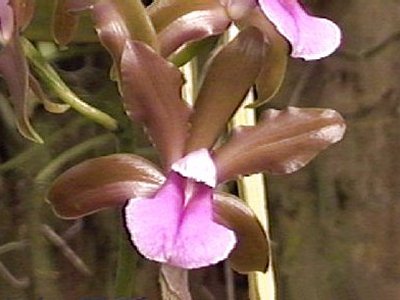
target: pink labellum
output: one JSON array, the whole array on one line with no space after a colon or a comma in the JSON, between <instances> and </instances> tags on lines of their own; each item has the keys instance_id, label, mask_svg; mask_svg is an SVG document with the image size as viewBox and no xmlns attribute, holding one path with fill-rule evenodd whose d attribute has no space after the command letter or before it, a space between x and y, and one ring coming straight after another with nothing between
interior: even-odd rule
<instances>
[{"instance_id":1,"label":"pink labellum","mask_svg":"<svg viewBox=\"0 0 400 300\"><path fill-rule=\"evenodd\" d=\"M0 0L0 43L3 44L7 44L10 39L11 39L14 29L14 20L13 11L9 3L9 1L5 0Z\"/></svg>"},{"instance_id":2,"label":"pink labellum","mask_svg":"<svg viewBox=\"0 0 400 300\"><path fill-rule=\"evenodd\" d=\"M145 198L131 199L125 209L126 226L131 235L131 239L138 249L146 258L160 262L187 269L204 267L226 259L236 244L236 238L234 232L227 228L214 222L213 218L212 197L213 189L206 185L186 178L172 171L166 182L153 198Z\"/></svg>"},{"instance_id":3,"label":"pink labellum","mask_svg":"<svg viewBox=\"0 0 400 300\"><path fill-rule=\"evenodd\" d=\"M331 21L326 19L312 16L306 13L297 0L259 0L260 5L262 10L267 17L276 27L279 32L288 39L292 46L292 51L291 56L302 58L306 60L313 60L322 58L328 56L337 49L340 44L341 38L341 32L337 25Z\"/></svg>"}]
</instances>

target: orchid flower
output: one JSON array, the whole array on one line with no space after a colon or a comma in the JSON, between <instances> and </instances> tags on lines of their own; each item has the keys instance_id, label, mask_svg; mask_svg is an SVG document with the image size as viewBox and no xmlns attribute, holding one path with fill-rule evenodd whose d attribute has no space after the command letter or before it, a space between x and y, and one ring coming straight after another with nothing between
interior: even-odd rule
<instances>
[{"instance_id":1,"label":"orchid flower","mask_svg":"<svg viewBox=\"0 0 400 300\"><path fill-rule=\"evenodd\" d=\"M249 22L254 16L254 10L262 14L268 21L272 23L278 32L288 40L292 48L291 56L308 60L319 59L329 55L340 45L341 33L336 24L326 19L313 16L307 13L298 0L222 0L192 1L188 2L183 0L167 1L160 0L155 2L149 8L149 13L152 18L163 44L162 54L167 55L184 43L222 33L229 25L233 21L240 25L243 21Z\"/></svg>"},{"instance_id":2,"label":"orchid flower","mask_svg":"<svg viewBox=\"0 0 400 300\"><path fill-rule=\"evenodd\" d=\"M112 0L64 0L58 2L59 21L54 24L54 31L56 39L64 44L72 39L72 30L77 27L71 25L66 27L61 25L77 22L76 16L70 13L90 9L100 41L109 51L113 57L115 64L119 65L123 47L127 40L133 39L142 41L150 45L163 56L178 63L183 63L192 57L189 53L195 54L200 45L209 45L207 38L220 35L234 22L242 31L250 27L255 27L263 34L264 42L264 53L259 62L261 66L256 82L258 99L251 106L258 107L270 100L278 91L283 81L290 47L292 57L302 58L306 60L319 59L329 55L340 45L341 33L338 27L332 22L326 19L309 15L297 0L195 0L191 1L181 0L156 0L145 10L133 0L123 2Z\"/></svg>"},{"instance_id":3,"label":"orchid flower","mask_svg":"<svg viewBox=\"0 0 400 300\"><path fill-rule=\"evenodd\" d=\"M232 42L217 52L209 66L203 83L193 108L187 107L181 96L183 81L180 71L145 43L126 39L120 59L121 88L126 111L132 120L143 124L160 155L162 170L147 160L132 154L117 154L88 160L68 170L55 181L48 194L48 199L59 216L66 218L78 218L107 207L123 206L126 228L133 243L141 254L151 260L185 269L204 267L229 258L235 269L244 272L257 270L265 272L268 262L269 247L266 234L250 209L239 199L232 195L219 192L216 185L243 175L264 171L276 174L292 173L305 165L319 152L342 138L345 128L343 120L335 111L327 109L309 109L291 108L281 111L271 109L266 111L257 126L235 129L231 137L220 147L215 146L227 123L256 79L260 69L258 61L264 52L264 41L262 33L253 26L241 32ZM237 78L232 78L231 74L238 74Z\"/></svg>"}]
</instances>

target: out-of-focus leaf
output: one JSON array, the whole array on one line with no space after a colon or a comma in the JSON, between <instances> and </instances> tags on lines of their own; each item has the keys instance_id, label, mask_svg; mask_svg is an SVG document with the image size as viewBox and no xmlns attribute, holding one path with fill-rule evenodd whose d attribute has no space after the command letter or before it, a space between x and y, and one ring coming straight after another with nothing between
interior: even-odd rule
<instances>
[{"instance_id":1,"label":"out-of-focus leaf","mask_svg":"<svg viewBox=\"0 0 400 300\"><path fill-rule=\"evenodd\" d=\"M31 75L29 75L29 86L38 99L43 105L45 109L49 112L58 114L66 112L70 107L69 105L60 103L56 103L50 100L50 98L45 94L36 78Z\"/></svg>"},{"instance_id":2,"label":"out-of-focus leaf","mask_svg":"<svg viewBox=\"0 0 400 300\"><path fill-rule=\"evenodd\" d=\"M35 1L33 0L15 0L11 1L13 4L16 18L16 22L19 29L23 31L30 23L33 17L35 10Z\"/></svg>"},{"instance_id":3,"label":"out-of-focus leaf","mask_svg":"<svg viewBox=\"0 0 400 300\"><path fill-rule=\"evenodd\" d=\"M59 45L64 46L71 42L78 27L79 23L79 16L75 14L71 14L66 7L67 0L55 0L54 5L55 5L54 10L52 22L52 31L54 39Z\"/></svg>"},{"instance_id":4,"label":"out-of-focus leaf","mask_svg":"<svg viewBox=\"0 0 400 300\"><path fill-rule=\"evenodd\" d=\"M5 1L3 0L1 1L0 2L0 18L1 22L0 23L0 50L4 47L6 46L13 36L14 28L14 14L12 9L9 3L9 1Z\"/></svg>"},{"instance_id":5,"label":"out-of-focus leaf","mask_svg":"<svg viewBox=\"0 0 400 300\"><path fill-rule=\"evenodd\" d=\"M117 0L103 0L95 3L92 7L92 15L96 25L96 29L99 37L104 46L110 51L117 65L119 65L120 59L125 46L126 41L135 39L143 42L147 44L157 51L158 49L158 44L155 31L150 19L140 0L127 0L123 1Z\"/></svg>"},{"instance_id":6,"label":"out-of-focus leaf","mask_svg":"<svg viewBox=\"0 0 400 300\"><path fill-rule=\"evenodd\" d=\"M245 175L265 171L275 174L288 174L296 171L304 166L320 152L332 144L341 140L345 131L345 124L343 119L336 111L328 109L302 108L290 107L281 111L270 109L263 114L260 123L253 127L240 127L235 130L230 140L220 148L215 151L214 159L217 169L218 182L222 182L241 174Z\"/></svg>"},{"instance_id":7,"label":"out-of-focus leaf","mask_svg":"<svg viewBox=\"0 0 400 300\"><path fill-rule=\"evenodd\" d=\"M254 83L260 71L261 67L260 61L263 57L265 46L261 32L252 26L239 33L237 37L218 52L212 61L207 71L206 76L199 92L194 108L195 113L192 115L191 120L192 125L187 145L186 151L189 152L202 148L210 148L224 129L228 120L240 105L250 88Z\"/></svg>"},{"instance_id":8,"label":"out-of-focus leaf","mask_svg":"<svg viewBox=\"0 0 400 300\"><path fill-rule=\"evenodd\" d=\"M132 41L126 43L122 58L121 64L122 84L124 103L129 116L135 121L142 122L147 128L149 134L160 153L161 158L166 171L168 170L171 164L183 156L184 146L188 128L187 127L190 110L181 97L181 88L183 84L182 73L173 65L154 52L150 47L140 42Z\"/></svg>"},{"instance_id":9,"label":"out-of-focus leaf","mask_svg":"<svg viewBox=\"0 0 400 300\"><path fill-rule=\"evenodd\" d=\"M218 192L214 194L214 200L213 204L214 210L214 215L217 222L234 231L238 240L236 247L232 252L229 257L230 262L235 270L241 273L256 271L266 272L269 261L269 242L266 234L256 216L246 204L238 198L229 194Z\"/></svg>"},{"instance_id":10,"label":"out-of-focus leaf","mask_svg":"<svg viewBox=\"0 0 400 300\"><path fill-rule=\"evenodd\" d=\"M167 300L191 300L192 298L190 294L189 287L188 274L188 270L175 267L170 265L162 264L160 271L160 275L159 279L161 288L162 295L162 299Z\"/></svg>"},{"instance_id":11,"label":"out-of-focus leaf","mask_svg":"<svg viewBox=\"0 0 400 300\"><path fill-rule=\"evenodd\" d=\"M173 52L181 46L186 43L200 40L205 38L223 33L227 28L231 22L224 8L218 1L212 0L201 1L197 0L192 1L178 0L166 1L157 1L147 9L157 31L160 44L160 52L162 56L167 57Z\"/></svg>"},{"instance_id":12,"label":"out-of-focus leaf","mask_svg":"<svg viewBox=\"0 0 400 300\"><path fill-rule=\"evenodd\" d=\"M52 205L56 213L63 218L76 218L84 216L105 208L121 206L129 199L136 197L149 197L158 189L165 179L161 172L150 162L139 156L131 154L115 154L107 156L91 159L75 166L59 176L51 187L48 193L47 198Z\"/></svg>"},{"instance_id":13,"label":"out-of-focus leaf","mask_svg":"<svg viewBox=\"0 0 400 300\"><path fill-rule=\"evenodd\" d=\"M28 65L26 60L16 33L14 33L13 37L2 52L0 52L0 74L4 79L8 87L12 104L15 112L18 130L26 138L37 143L43 143L43 140L33 128L30 123L29 119L28 94L29 89L28 74L29 74Z\"/></svg>"},{"instance_id":14,"label":"out-of-focus leaf","mask_svg":"<svg viewBox=\"0 0 400 300\"><path fill-rule=\"evenodd\" d=\"M287 65L287 61L289 56L289 43L279 34L274 26L257 7L251 11L251 13L241 20L240 24L243 26L253 26L258 28L263 33L265 42L270 46L266 50L262 64L262 69L256 81L258 99L247 107L253 108L261 106L270 100L278 91L283 81Z\"/></svg>"}]
</instances>

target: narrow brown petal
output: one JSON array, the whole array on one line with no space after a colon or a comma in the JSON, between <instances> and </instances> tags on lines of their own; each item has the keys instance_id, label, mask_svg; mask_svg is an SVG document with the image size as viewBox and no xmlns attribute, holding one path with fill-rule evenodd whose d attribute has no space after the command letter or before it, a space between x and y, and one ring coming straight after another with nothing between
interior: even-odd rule
<instances>
[{"instance_id":1,"label":"narrow brown petal","mask_svg":"<svg viewBox=\"0 0 400 300\"><path fill-rule=\"evenodd\" d=\"M332 144L341 140L345 131L345 124L343 119L336 111L328 109L302 108L290 107L281 111L270 109L264 113L259 124L253 127L241 127L235 130L230 140L215 152L214 159L217 169L218 182L222 182L241 174L245 175L265 171L275 174L288 174L296 171L304 166L320 152Z\"/></svg>"},{"instance_id":2,"label":"narrow brown petal","mask_svg":"<svg viewBox=\"0 0 400 300\"><path fill-rule=\"evenodd\" d=\"M92 15L96 25L95 26L100 39L104 46L109 50L118 66L126 41L133 39L139 40L149 45L157 51L158 47L158 43L156 38L156 34L150 19L143 6L139 0L128 0L122 1L118 0L104 0L96 2L92 7Z\"/></svg>"},{"instance_id":3,"label":"narrow brown petal","mask_svg":"<svg viewBox=\"0 0 400 300\"><path fill-rule=\"evenodd\" d=\"M79 23L79 16L75 14L71 14L66 8L66 4L68 0L55 0L55 6L53 16L52 24L52 28L53 36L55 40L59 45L64 46L71 42L78 27Z\"/></svg>"},{"instance_id":4,"label":"narrow brown petal","mask_svg":"<svg viewBox=\"0 0 400 300\"><path fill-rule=\"evenodd\" d=\"M269 46L266 51L262 65L262 69L256 81L257 91L257 100L249 106L253 108L261 106L270 100L278 91L283 81L286 70L289 53L289 44L277 31L275 27L265 16L257 6L249 15L240 21L242 26L252 26L256 27L263 32L264 39Z\"/></svg>"},{"instance_id":5,"label":"narrow brown petal","mask_svg":"<svg viewBox=\"0 0 400 300\"><path fill-rule=\"evenodd\" d=\"M194 112L191 119L192 127L186 150L190 152L200 148L210 148L224 129L229 119L240 105L250 88L254 83L260 71L261 67L260 61L263 57L265 46L261 32L254 27L250 27L240 32L237 37L218 52L209 67L195 103Z\"/></svg>"},{"instance_id":6,"label":"narrow brown petal","mask_svg":"<svg viewBox=\"0 0 400 300\"><path fill-rule=\"evenodd\" d=\"M14 3L16 19L17 20L18 28L23 31L30 23L34 15L35 7L35 1L33 0L14 0L13 3Z\"/></svg>"},{"instance_id":7,"label":"narrow brown petal","mask_svg":"<svg viewBox=\"0 0 400 300\"><path fill-rule=\"evenodd\" d=\"M157 32L160 43L160 51L162 56L167 57L185 43L196 41L212 36L220 34L225 31L231 21L225 10L218 1L212 0L198 1L173 0L171 1L157 1L147 9L151 17Z\"/></svg>"},{"instance_id":8,"label":"narrow brown petal","mask_svg":"<svg viewBox=\"0 0 400 300\"><path fill-rule=\"evenodd\" d=\"M4 79L7 85L10 94L10 98L13 105L16 117L18 129L23 136L32 141L39 143L43 143L43 141L33 128L30 123L29 119L28 104L28 65L21 47L19 39L15 32L13 37L5 48L0 54L0 74Z\"/></svg>"},{"instance_id":9,"label":"narrow brown petal","mask_svg":"<svg viewBox=\"0 0 400 300\"><path fill-rule=\"evenodd\" d=\"M230 20L226 14L225 10L221 7L216 7L213 10L197 11L192 12L181 17L159 33L158 36L160 43L160 51L162 56L167 57L185 43L202 40L208 37L218 35L224 32L230 24Z\"/></svg>"},{"instance_id":10,"label":"narrow brown petal","mask_svg":"<svg viewBox=\"0 0 400 300\"><path fill-rule=\"evenodd\" d=\"M250 208L241 200L233 195L218 192L214 194L214 209L216 221L225 226L233 230L237 236L238 242L234 250L230 255L229 259L234 269L241 273L256 271L266 272L269 261L269 242L266 234L257 218Z\"/></svg>"},{"instance_id":11,"label":"narrow brown petal","mask_svg":"<svg viewBox=\"0 0 400 300\"><path fill-rule=\"evenodd\" d=\"M129 199L136 197L144 197L152 195L159 187L165 179L157 167L150 162L139 156L131 154L116 154L88 160L71 168L59 176L51 187L48 193L47 198L52 205L55 211L60 217L67 218L78 218L95 212L105 208L121 206Z\"/></svg>"},{"instance_id":12,"label":"narrow brown petal","mask_svg":"<svg viewBox=\"0 0 400 300\"><path fill-rule=\"evenodd\" d=\"M132 41L126 43L121 62L122 86L125 106L128 113L132 120L142 122L147 128L149 134L160 153L163 164L167 170L172 163L182 157L187 133L187 122L190 114L190 110L181 97L181 88L183 84L182 73L173 65L154 52L151 48L140 42Z\"/></svg>"}]
</instances>

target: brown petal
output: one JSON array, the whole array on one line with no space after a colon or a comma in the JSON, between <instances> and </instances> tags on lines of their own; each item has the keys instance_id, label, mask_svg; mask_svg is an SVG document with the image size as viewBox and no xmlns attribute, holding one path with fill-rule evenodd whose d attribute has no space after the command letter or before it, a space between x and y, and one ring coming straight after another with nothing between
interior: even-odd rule
<instances>
[{"instance_id":1,"label":"brown petal","mask_svg":"<svg viewBox=\"0 0 400 300\"><path fill-rule=\"evenodd\" d=\"M237 271L241 273L256 271L266 272L269 261L269 242L266 234L257 218L250 208L241 200L233 195L218 192L214 194L214 210L216 221L234 231L238 239L238 243L229 258L233 268Z\"/></svg>"},{"instance_id":2,"label":"brown petal","mask_svg":"<svg viewBox=\"0 0 400 300\"><path fill-rule=\"evenodd\" d=\"M198 41L207 37L220 34L225 31L231 22L225 10L218 1L212 0L196 0L192 1L178 0L173 0L169 1L157 1L147 9L150 15L157 32L160 43L161 55L165 57L169 56L174 51L184 44L188 42Z\"/></svg>"},{"instance_id":3,"label":"brown petal","mask_svg":"<svg viewBox=\"0 0 400 300\"><path fill-rule=\"evenodd\" d=\"M181 97L181 88L183 84L183 80L182 75L176 67L154 52L151 48L140 42L132 41L126 43L121 62L122 86L125 106L129 115L133 120L141 122L147 127L148 132L154 143L160 152L163 163L167 170L172 163L182 157L187 133L187 121L189 117L190 110Z\"/></svg>"},{"instance_id":4,"label":"brown petal","mask_svg":"<svg viewBox=\"0 0 400 300\"><path fill-rule=\"evenodd\" d=\"M215 152L214 160L217 170L219 183L241 174L245 175L260 172L265 170L274 174L288 174L296 171L304 166L321 151L330 145L341 140L345 131L345 124L343 119L336 111L328 109L302 108L290 107L281 111L271 109L266 111L258 125L254 127L241 127L235 130L230 140Z\"/></svg>"},{"instance_id":5,"label":"brown petal","mask_svg":"<svg viewBox=\"0 0 400 300\"><path fill-rule=\"evenodd\" d=\"M250 88L254 83L261 69L260 62L263 57L265 46L261 32L254 27L250 27L240 32L237 37L218 52L210 65L196 101L193 114L191 119L192 127L186 150L190 152L200 148L210 148L224 129L229 119L240 105Z\"/></svg>"},{"instance_id":6,"label":"brown petal","mask_svg":"<svg viewBox=\"0 0 400 300\"><path fill-rule=\"evenodd\" d=\"M157 167L150 162L139 156L131 154L115 154L107 156L91 159L77 165L60 175L55 181L48 192L47 199L52 205L55 211L60 217L67 218L78 218L95 212L105 208L121 206L129 199L136 197L146 197L152 195L159 187L165 179Z\"/></svg>"},{"instance_id":7,"label":"brown petal","mask_svg":"<svg viewBox=\"0 0 400 300\"><path fill-rule=\"evenodd\" d=\"M149 45L156 50L158 49L156 34L150 19L145 10L142 4L139 0L128 0L122 1L118 0L103 0L95 3L92 7L92 15L96 25L96 29L100 39L103 44L110 52L113 56L115 61L118 65L127 40L134 39L139 40Z\"/></svg>"},{"instance_id":8,"label":"brown petal","mask_svg":"<svg viewBox=\"0 0 400 300\"><path fill-rule=\"evenodd\" d=\"M71 42L78 27L79 23L79 16L75 14L71 14L66 7L68 0L55 0L55 6L53 16L52 24L52 28L53 36L55 40L59 45L64 46Z\"/></svg>"},{"instance_id":9,"label":"brown petal","mask_svg":"<svg viewBox=\"0 0 400 300\"><path fill-rule=\"evenodd\" d=\"M31 125L29 120L28 103L28 65L21 47L19 39L16 32L14 32L14 36L0 54L0 75L3 77L7 84L12 104L13 104L17 121L17 127L20 133L29 140L39 143L43 143L43 141Z\"/></svg>"},{"instance_id":10,"label":"brown petal","mask_svg":"<svg viewBox=\"0 0 400 300\"><path fill-rule=\"evenodd\" d=\"M15 13L18 26L19 29L23 31L30 23L34 15L35 7L35 1L33 0L14 0L13 3L15 7Z\"/></svg>"},{"instance_id":11,"label":"brown petal","mask_svg":"<svg viewBox=\"0 0 400 300\"><path fill-rule=\"evenodd\" d=\"M262 69L256 81L257 89L257 100L248 107L254 108L258 107L269 101L278 91L283 81L286 70L288 57L289 57L289 44L277 31L275 27L265 16L258 7L243 19L241 21L242 26L252 26L256 27L263 32L264 38L269 46L266 51L262 65Z\"/></svg>"}]
</instances>

